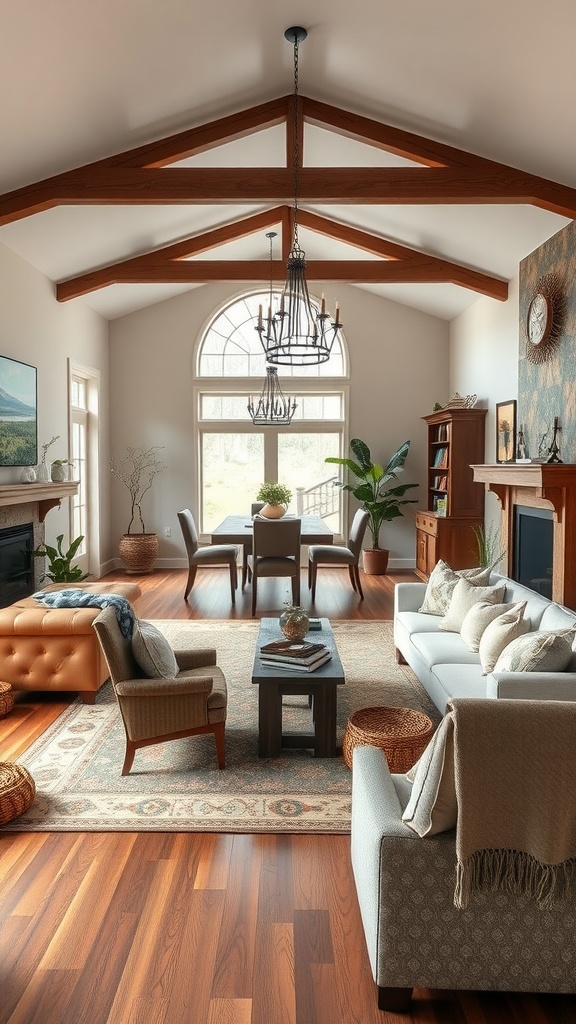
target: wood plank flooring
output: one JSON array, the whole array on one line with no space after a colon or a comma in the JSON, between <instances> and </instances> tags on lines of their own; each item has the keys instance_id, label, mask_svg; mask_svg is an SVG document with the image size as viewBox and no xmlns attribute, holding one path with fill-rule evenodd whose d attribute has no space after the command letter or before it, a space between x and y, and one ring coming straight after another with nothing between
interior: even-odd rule
<instances>
[{"instance_id":1,"label":"wood plank flooring","mask_svg":"<svg viewBox=\"0 0 576 1024\"><path fill-rule=\"evenodd\" d=\"M157 833L16 834L0 832L0 1024L401 1024L402 1020L426 1024L576 1024L575 998L416 990L409 1016L378 1012L351 872L348 836L232 835ZM147 618L250 618L249 587L231 612L227 572L201 569L187 606L182 599L186 573L174 570L136 579L144 589L138 613ZM315 612L335 618L391 619L394 582L412 576L363 577L365 600L361 605L351 590L346 571L327 569L319 577ZM0 760L16 758L72 698L22 695L12 713L0 721ZM286 595L272 584L259 593L259 614L279 613ZM303 604L309 594L303 580ZM116 572L113 579L133 578Z\"/></svg>"}]
</instances>

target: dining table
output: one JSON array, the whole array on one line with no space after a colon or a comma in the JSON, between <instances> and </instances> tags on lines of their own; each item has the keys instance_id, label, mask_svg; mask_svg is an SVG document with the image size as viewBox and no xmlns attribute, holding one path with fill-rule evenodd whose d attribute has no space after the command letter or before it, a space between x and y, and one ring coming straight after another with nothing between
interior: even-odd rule
<instances>
[{"instance_id":1,"label":"dining table","mask_svg":"<svg viewBox=\"0 0 576 1024\"><path fill-rule=\"evenodd\" d=\"M251 552L252 548L253 520L251 515L227 515L211 534L211 542L215 544L233 544L242 545L244 549L242 576L242 587L246 582L247 554ZM301 542L306 545L319 544L332 544L334 540L334 534L321 517L316 515L290 516L301 520Z\"/></svg>"}]
</instances>

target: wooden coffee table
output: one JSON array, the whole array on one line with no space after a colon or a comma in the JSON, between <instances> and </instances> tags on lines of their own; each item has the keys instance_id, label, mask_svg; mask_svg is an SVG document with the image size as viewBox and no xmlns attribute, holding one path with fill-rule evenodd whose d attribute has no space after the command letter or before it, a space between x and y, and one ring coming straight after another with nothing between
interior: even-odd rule
<instances>
[{"instance_id":1,"label":"wooden coffee table","mask_svg":"<svg viewBox=\"0 0 576 1024\"><path fill-rule=\"evenodd\" d=\"M329 621L325 618L321 619L322 629L307 634L306 640L322 643L332 651L332 659L313 672L307 673L289 669L275 669L261 663L260 648L267 643L282 638L277 618L262 618L258 636L251 681L259 687L259 741L258 752L260 757L279 757L283 748L312 748L316 757L337 757L336 735L337 687L345 683L344 673ZM313 733L287 733L282 730L282 699L284 695L307 695L312 701Z\"/></svg>"}]
</instances>

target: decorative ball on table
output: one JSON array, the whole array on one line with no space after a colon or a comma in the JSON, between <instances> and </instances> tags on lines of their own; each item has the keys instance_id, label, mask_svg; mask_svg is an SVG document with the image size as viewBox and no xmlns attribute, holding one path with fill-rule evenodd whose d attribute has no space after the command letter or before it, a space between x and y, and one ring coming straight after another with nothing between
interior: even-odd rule
<instances>
[{"instance_id":1,"label":"decorative ball on table","mask_svg":"<svg viewBox=\"0 0 576 1024\"><path fill-rule=\"evenodd\" d=\"M299 640L305 637L309 629L310 622L308 614L301 607L288 605L285 611L280 615L279 622L280 628L285 637L289 640Z\"/></svg>"}]
</instances>

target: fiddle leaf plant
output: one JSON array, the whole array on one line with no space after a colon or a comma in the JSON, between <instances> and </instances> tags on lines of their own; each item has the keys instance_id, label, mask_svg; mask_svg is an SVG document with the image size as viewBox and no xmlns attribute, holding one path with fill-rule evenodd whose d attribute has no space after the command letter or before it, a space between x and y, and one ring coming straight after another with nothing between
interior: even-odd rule
<instances>
[{"instance_id":1,"label":"fiddle leaf plant","mask_svg":"<svg viewBox=\"0 0 576 1024\"><path fill-rule=\"evenodd\" d=\"M58 583L65 582L77 582L86 578L90 574L85 573L78 565L73 565L72 562L84 538L82 534L74 539L65 553L62 549L63 533L56 538L57 548L44 543L30 553L36 557L45 557L48 561L48 569L41 578L41 582L47 578L54 582Z\"/></svg>"},{"instance_id":2,"label":"fiddle leaf plant","mask_svg":"<svg viewBox=\"0 0 576 1024\"><path fill-rule=\"evenodd\" d=\"M418 503L416 499L406 498L405 494L410 489L418 487L418 483L412 483L389 485L398 478L398 473L403 471L411 441L405 441L391 457L385 467L373 462L369 446L363 441L355 437L349 444L355 459L350 458L328 457L325 462L340 465L347 469L357 478L358 482L352 484L336 481L334 485L352 493L369 516L368 526L372 537L372 549L380 549L380 532L382 524L404 515L401 506L411 503Z\"/></svg>"}]
</instances>

